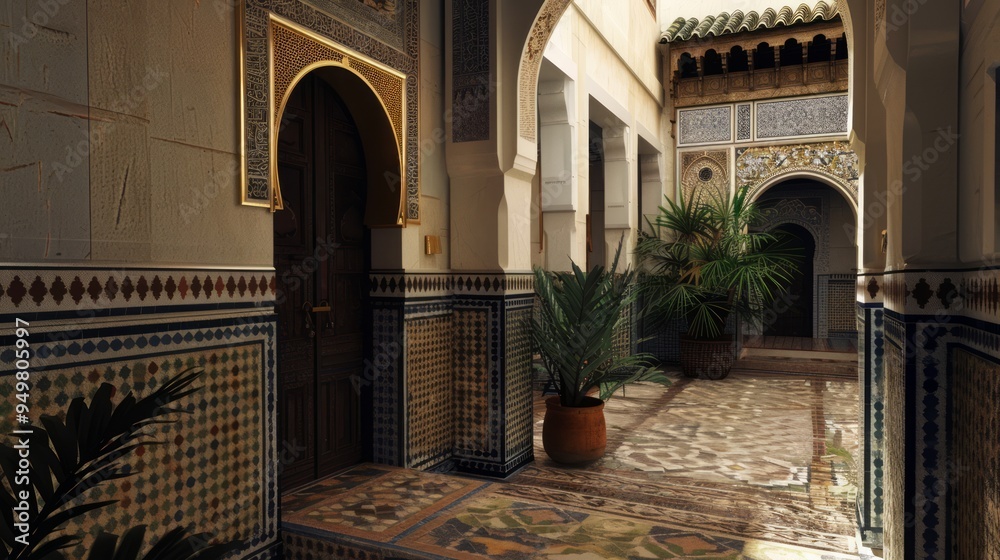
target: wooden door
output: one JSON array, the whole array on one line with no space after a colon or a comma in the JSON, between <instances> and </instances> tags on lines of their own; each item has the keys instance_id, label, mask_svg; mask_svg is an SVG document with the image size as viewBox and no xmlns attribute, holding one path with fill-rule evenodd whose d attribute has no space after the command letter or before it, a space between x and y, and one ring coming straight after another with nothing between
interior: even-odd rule
<instances>
[{"instance_id":1,"label":"wooden door","mask_svg":"<svg viewBox=\"0 0 1000 560\"><path fill-rule=\"evenodd\" d=\"M324 81L309 76L295 88L283 115L278 148L278 171L285 208L274 215L275 266L281 291L278 298L279 451L282 463L281 486L286 491L357 463L362 459L359 388L365 353L369 236L363 222L366 186L363 152L358 130L342 101Z\"/></svg>"}]
</instances>

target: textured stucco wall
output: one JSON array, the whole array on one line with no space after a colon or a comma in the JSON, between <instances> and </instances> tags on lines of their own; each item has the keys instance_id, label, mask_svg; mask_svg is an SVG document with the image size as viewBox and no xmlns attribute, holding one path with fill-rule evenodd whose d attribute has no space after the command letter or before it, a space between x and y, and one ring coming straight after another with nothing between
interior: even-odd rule
<instances>
[{"instance_id":1,"label":"textured stucco wall","mask_svg":"<svg viewBox=\"0 0 1000 560\"><path fill-rule=\"evenodd\" d=\"M98 263L250 265L271 264L271 218L267 211L239 206L238 139L240 122L236 15L221 3L96 0L69 0L46 12L37 1L19 0L0 8L0 28L6 36L0 49L0 130L0 141L11 149L0 149L0 177L8 203L0 211L5 231L0 232L0 259L16 262L63 260ZM40 22L30 39L22 18ZM16 33L25 40L10 39Z\"/></svg>"}]
</instances>

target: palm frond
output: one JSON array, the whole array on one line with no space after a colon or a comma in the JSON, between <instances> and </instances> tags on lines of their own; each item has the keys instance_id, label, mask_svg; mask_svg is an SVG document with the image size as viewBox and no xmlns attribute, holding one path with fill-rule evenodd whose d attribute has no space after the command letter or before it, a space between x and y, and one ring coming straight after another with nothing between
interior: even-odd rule
<instances>
[{"instance_id":1,"label":"palm frond","mask_svg":"<svg viewBox=\"0 0 1000 560\"><path fill-rule=\"evenodd\" d=\"M635 302L638 293L631 288L636 275L631 269L616 275L624 242L620 242L610 269L598 265L587 273L574 263L570 272L547 272L539 268L534 269L536 291L539 301L539 312L535 316L532 338L542 358L542 368L559 387L561 403L565 406L580 406L587 393L596 388L603 399L610 398L612 392L606 392L604 387L616 387L639 380L666 381L665 377L650 375L651 355L622 355L615 350L614 339L616 329L623 327L624 311Z\"/></svg>"},{"instance_id":2,"label":"palm frond","mask_svg":"<svg viewBox=\"0 0 1000 560\"><path fill-rule=\"evenodd\" d=\"M656 217L646 219L652 233L641 235L636 251L643 273L638 279L644 302L644 318L654 327L670 320L681 319L688 321L689 335L708 340L722 335L730 314L738 312L752 318L759 314L794 277L802 256L789 246L780 235L753 230L761 217L760 209L751 201L748 188L742 187L731 195L707 195L688 201L683 195L675 202L667 199Z\"/></svg>"}]
</instances>

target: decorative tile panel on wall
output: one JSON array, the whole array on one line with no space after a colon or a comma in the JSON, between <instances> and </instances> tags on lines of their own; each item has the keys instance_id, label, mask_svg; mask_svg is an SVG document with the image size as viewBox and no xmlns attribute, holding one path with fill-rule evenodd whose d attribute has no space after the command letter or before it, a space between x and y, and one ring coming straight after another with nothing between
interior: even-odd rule
<instances>
[{"instance_id":1,"label":"decorative tile panel on wall","mask_svg":"<svg viewBox=\"0 0 1000 560\"><path fill-rule=\"evenodd\" d=\"M826 329L830 337L845 336L855 337L857 325L855 301L855 287L856 277L852 275L828 275L827 280L827 297L825 304L827 309L826 318Z\"/></svg>"},{"instance_id":2,"label":"decorative tile panel on wall","mask_svg":"<svg viewBox=\"0 0 1000 560\"><path fill-rule=\"evenodd\" d=\"M270 13L275 14L405 75L404 144L406 157L403 163L406 194L406 218L411 221L419 221L418 81L417 76L419 48L419 0L399 0L391 10L385 2L379 9L353 0L247 0L240 3L239 15L242 32L243 123L242 140L244 153L243 176L243 199L245 204L269 207L272 203L271 180L271 100Z\"/></svg>"},{"instance_id":3,"label":"decorative tile panel on wall","mask_svg":"<svg viewBox=\"0 0 1000 560\"><path fill-rule=\"evenodd\" d=\"M142 397L185 368L196 367L206 371L196 384L203 389L182 401L189 414L175 414L176 423L153 426L147 429L165 444L139 448L126 459L138 474L105 484L86 493L87 500L116 499L120 502L96 514L97 523L70 522L68 530L108 531L119 534L138 523L147 524L151 534L162 534L173 527L191 525L212 529L220 539L243 539L248 544L239 557L265 557L264 552L277 544L276 439L275 417L269 411L275 407L274 323L271 314L191 322L179 325L124 322L68 333L39 326L32 331L34 339L32 420L37 423L41 414L64 415L69 402L78 395L89 399L103 382L117 386L117 401L130 391ZM0 352L0 377L10 380L13 375L11 351ZM10 399L0 400L1 428L8 434L13 427L4 423L13 418ZM89 538L71 552L72 557L83 557ZM0 348L12 348L11 336L2 336Z\"/></svg>"},{"instance_id":4,"label":"decorative tile panel on wall","mask_svg":"<svg viewBox=\"0 0 1000 560\"><path fill-rule=\"evenodd\" d=\"M482 460L489 457L489 450L497 451L490 441L491 410L490 391L491 376L497 375L496 364L493 358L497 349L490 346L498 346L496 341L491 342L489 334L496 328L495 306L485 302L469 304L456 302L453 314L453 328L455 453L456 457L473 460Z\"/></svg>"},{"instance_id":5,"label":"decorative tile panel on wall","mask_svg":"<svg viewBox=\"0 0 1000 560\"><path fill-rule=\"evenodd\" d=\"M849 101L847 94L808 98L761 102L755 103L756 115L756 140L764 140L822 135L845 134L849 133L848 114Z\"/></svg>"},{"instance_id":6,"label":"decorative tile panel on wall","mask_svg":"<svg viewBox=\"0 0 1000 560\"><path fill-rule=\"evenodd\" d=\"M878 304L880 305L884 303L884 284L885 280L881 274L867 274L857 276L856 301L863 304Z\"/></svg>"},{"instance_id":7,"label":"decorative tile panel on wall","mask_svg":"<svg viewBox=\"0 0 1000 560\"><path fill-rule=\"evenodd\" d=\"M953 413L952 424L955 428L951 446L953 452L950 459L957 470L953 475L954 487L951 494L952 522L955 529L953 558L1000 559L1000 481L996 475L1000 470L1000 414L996 405L1000 400L1000 363L993 357L957 347L950 352L953 384L951 399Z\"/></svg>"},{"instance_id":8,"label":"decorative tile panel on wall","mask_svg":"<svg viewBox=\"0 0 1000 560\"><path fill-rule=\"evenodd\" d=\"M727 143L733 141L733 110L731 105L727 106L692 109L686 109L678 110L678 146L717 143Z\"/></svg>"},{"instance_id":9,"label":"decorative tile panel on wall","mask_svg":"<svg viewBox=\"0 0 1000 560\"><path fill-rule=\"evenodd\" d=\"M512 329L530 320L534 297L482 296L454 299L455 429L455 457L459 470L493 476L506 476L533 458L531 414L531 349L523 327L520 332Z\"/></svg>"},{"instance_id":10,"label":"decorative tile panel on wall","mask_svg":"<svg viewBox=\"0 0 1000 560\"><path fill-rule=\"evenodd\" d=\"M375 385L375 454L380 462L428 469L451 459L462 469L488 475L503 475L532 457L530 346L527 338L530 332L524 322L529 321L533 299L533 274L460 273L413 273L376 271L370 275L370 292L374 308L375 348L384 347L403 335L391 334L396 328L405 333L406 341L400 352L404 361L385 370ZM525 314L514 313L521 305L528 306ZM511 332L507 319L520 326Z\"/></svg>"},{"instance_id":11,"label":"decorative tile panel on wall","mask_svg":"<svg viewBox=\"0 0 1000 560\"><path fill-rule=\"evenodd\" d=\"M862 395L861 424L864 428L862 436L862 477L859 486L858 505L860 528L863 542L872 547L880 547L882 542L884 494L883 483L885 456L884 444L885 430L885 387L884 372L886 351L884 337L884 312L879 304L859 304L857 308L858 318L859 363Z\"/></svg>"},{"instance_id":12,"label":"decorative tile panel on wall","mask_svg":"<svg viewBox=\"0 0 1000 560\"><path fill-rule=\"evenodd\" d=\"M404 313L402 302L371 298L372 312L372 397L373 439L372 446L373 462L401 466L404 458L403 447L403 422L404 414L403 387L405 342L403 320Z\"/></svg>"},{"instance_id":13,"label":"decorative tile panel on wall","mask_svg":"<svg viewBox=\"0 0 1000 560\"><path fill-rule=\"evenodd\" d=\"M450 305L446 303L441 305L418 305L414 312L424 311L420 316L409 318L411 308L407 309L406 330L406 368L407 416L406 459L405 466L412 468L429 467L451 457L454 444L453 423L452 321Z\"/></svg>"},{"instance_id":14,"label":"decorative tile panel on wall","mask_svg":"<svg viewBox=\"0 0 1000 560\"><path fill-rule=\"evenodd\" d=\"M514 295L534 292L534 278L532 274L472 273L457 272L453 273L419 273L379 272L370 274L370 293L371 297L388 298L418 297L423 298L442 298L454 295Z\"/></svg>"},{"instance_id":15,"label":"decorative tile panel on wall","mask_svg":"<svg viewBox=\"0 0 1000 560\"><path fill-rule=\"evenodd\" d=\"M508 473L533 459L534 428L533 423L532 353L531 329L534 298L523 298L508 302L504 327L505 341L505 362L504 403L503 408L505 419L502 426L506 433L504 442L505 458L504 472Z\"/></svg>"},{"instance_id":16,"label":"decorative tile panel on wall","mask_svg":"<svg viewBox=\"0 0 1000 560\"><path fill-rule=\"evenodd\" d=\"M903 324L898 320L886 317L886 339L890 344L886 346L885 375L885 443L884 447L885 467L883 482L885 506L884 511L884 547L898 554L897 558L902 559L906 540L904 533L911 524L906 521L906 513L912 509L912 501L907 499L906 476L910 468L907 461L906 438L908 420L905 413L907 400L907 390L903 358L903 337L899 337L899 333L903 328Z\"/></svg>"},{"instance_id":17,"label":"decorative tile panel on wall","mask_svg":"<svg viewBox=\"0 0 1000 560\"><path fill-rule=\"evenodd\" d=\"M153 312L252 308L270 304L276 297L275 275L273 270L225 270L58 268L30 270L12 267L0 268L0 317L13 314L28 320L67 316L82 319L98 316L115 316L149 314Z\"/></svg>"},{"instance_id":18,"label":"decorative tile panel on wall","mask_svg":"<svg viewBox=\"0 0 1000 560\"><path fill-rule=\"evenodd\" d=\"M490 74L491 51L490 42L490 2L486 0L452 0L452 140L457 143L490 139L490 111L491 97L495 88L492 84Z\"/></svg>"},{"instance_id":19,"label":"decorative tile panel on wall","mask_svg":"<svg viewBox=\"0 0 1000 560\"><path fill-rule=\"evenodd\" d=\"M994 357L1000 354L1000 321L995 320L1000 300L996 269L978 269L962 271L925 271L863 276L858 279L857 295L860 305L877 311L879 298L885 303L884 328L885 385L884 430L880 433L877 415L871 418L868 436L884 435L884 507L885 549L895 558L942 559L951 557L988 558L997 555L996 488L980 477L997 471L997 431L1000 415L995 405L1000 367ZM868 329L877 336L877 322ZM877 393L872 392L872 403L877 405ZM878 358L877 345L872 353Z\"/></svg>"}]
</instances>

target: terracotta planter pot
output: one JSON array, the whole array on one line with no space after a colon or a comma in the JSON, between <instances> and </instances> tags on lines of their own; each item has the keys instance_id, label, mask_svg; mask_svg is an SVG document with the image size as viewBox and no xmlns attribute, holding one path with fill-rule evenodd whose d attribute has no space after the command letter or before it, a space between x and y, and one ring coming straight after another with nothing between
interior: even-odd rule
<instances>
[{"instance_id":1,"label":"terracotta planter pot","mask_svg":"<svg viewBox=\"0 0 1000 560\"><path fill-rule=\"evenodd\" d=\"M604 455L606 446L606 427L604 415L604 403L597 398L585 397L586 407L563 407L557 395L546 399L546 412L543 423L543 446L547 455L555 462L568 465L579 465L595 461Z\"/></svg>"},{"instance_id":2,"label":"terracotta planter pot","mask_svg":"<svg viewBox=\"0 0 1000 560\"><path fill-rule=\"evenodd\" d=\"M717 380L726 378L732 369L736 356L734 337L730 335L714 340L698 340L682 335L680 342L680 358L682 371L685 376L691 378Z\"/></svg>"}]
</instances>

